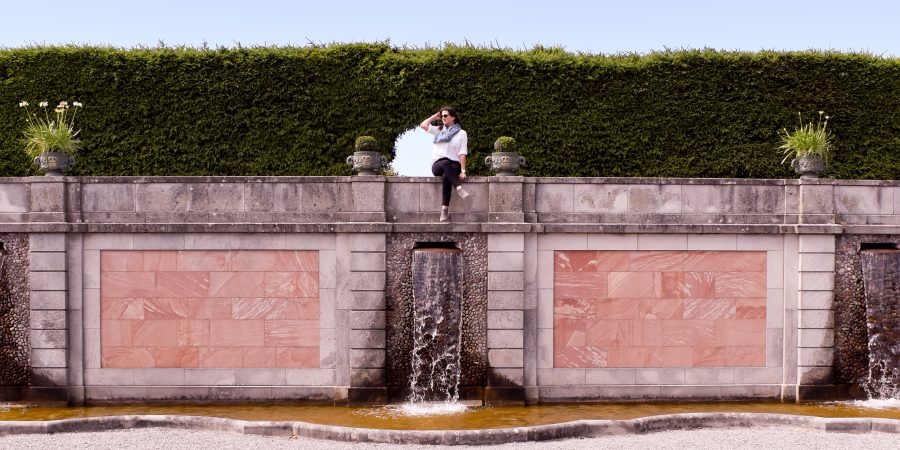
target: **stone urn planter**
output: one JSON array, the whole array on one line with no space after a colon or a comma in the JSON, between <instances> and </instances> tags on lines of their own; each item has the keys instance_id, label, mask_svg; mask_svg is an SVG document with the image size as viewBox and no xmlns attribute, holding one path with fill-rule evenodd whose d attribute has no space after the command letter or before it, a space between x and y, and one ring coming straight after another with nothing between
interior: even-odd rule
<instances>
[{"instance_id":1,"label":"stone urn planter","mask_svg":"<svg viewBox=\"0 0 900 450\"><path fill-rule=\"evenodd\" d=\"M825 161L822 156L814 155L808 155L804 156L799 156L792 159L790 164L793 170L798 174L799 174L801 179L817 179L824 173L825 167Z\"/></svg>"},{"instance_id":2,"label":"stone urn planter","mask_svg":"<svg viewBox=\"0 0 900 450\"><path fill-rule=\"evenodd\" d=\"M494 152L485 158L485 164L494 172L496 176L514 176L519 167L525 164L526 160L516 152L516 143L513 138L506 136L502 136L494 142Z\"/></svg>"},{"instance_id":3,"label":"stone urn planter","mask_svg":"<svg viewBox=\"0 0 900 450\"><path fill-rule=\"evenodd\" d=\"M372 136L359 136L355 142L355 152L345 160L358 175L376 175L383 169L384 165L383 158L379 150L378 142Z\"/></svg>"},{"instance_id":4,"label":"stone urn planter","mask_svg":"<svg viewBox=\"0 0 900 450\"><path fill-rule=\"evenodd\" d=\"M62 176L66 170L75 164L75 157L71 154L60 152L44 152L34 158L33 163L45 171L45 176Z\"/></svg>"}]
</instances>

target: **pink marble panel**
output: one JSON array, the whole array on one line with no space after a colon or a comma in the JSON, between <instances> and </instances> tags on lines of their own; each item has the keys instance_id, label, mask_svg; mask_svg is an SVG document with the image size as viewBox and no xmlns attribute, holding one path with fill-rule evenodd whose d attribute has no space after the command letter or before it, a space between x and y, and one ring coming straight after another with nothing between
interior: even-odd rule
<instances>
[{"instance_id":1,"label":"pink marble panel","mask_svg":"<svg viewBox=\"0 0 900 450\"><path fill-rule=\"evenodd\" d=\"M176 340L176 344L181 347L187 347L192 346L196 347L209 345L210 325L210 320L178 320L176 325L177 329Z\"/></svg>"},{"instance_id":2,"label":"pink marble panel","mask_svg":"<svg viewBox=\"0 0 900 450\"><path fill-rule=\"evenodd\" d=\"M609 350L608 363L607 367L624 368L628 367L649 368L661 367L662 363L659 352L653 350L661 347L611 347Z\"/></svg>"},{"instance_id":3,"label":"pink marble panel","mask_svg":"<svg viewBox=\"0 0 900 450\"><path fill-rule=\"evenodd\" d=\"M556 316L554 320L554 350L558 350L564 347L586 346L586 319L578 319L566 318L562 316Z\"/></svg>"},{"instance_id":4,"label":"pink marble panel","mask_svg":"<svg viewBox=\"0 0 900 450\"><path fill-rule=\"evenodd\" d=\"M554 301L554 313L558 316L564 316L568 318L584 318L593 317L596 315L594 298L559 298Z\"/></svg>"},{"instance_id":5,"label":"pink marble panel","mask_svg":"<svg viewBox=\"0 0 900 450\"><path fill-rule=\"evenodd\" d=\"M161 368L195 368L199 367L199 347L152 347L151 352L155 362L154 367Z\"/></svg>"},{"instance_id":6,"label":"pink marble panel","mask_svg":"<svg viewBox=\"0 0 900 450\"><path fill-rule=\"evenodd\" d=\"M198 298L187 298L188 317L192 319L202 319L229 320L233 318L232 309L233 300L229 298L210 298L206 299Z\"/></svg>"},{"instance_id":7,"label":"pink marble panel","mask_svg":"<svg viewBox=\"0 0 900 450\"><path fill-rule=\"evenodd\" d=\"M149 348L135 347L104 347L101 352L101 367L106 368L149 368L154 367L155 361Z\"/></svg>"},{"instance_id":8,"label":"pink marble panel","mask_svg":"<svg viewBox=\"0 0 900 450\"><path fill-rule=\"evenodd\" d=\"M147 272L101 272L100 287L101 298L128 298L151 297L155 296L155 274Z\"/></svg>"},{"instance_id":9,"label":"pink marble panel","mask_svg":"<svg viewBox=\"0 0 900 450\"><path fill-rule=\"evenodd\" d=\"M319 272L319 264L318 251L275 251L276 265L275 271L288 272L292 271L311 272Z\"/></svg>"},{"instance_id":10,"label":"pink marble panel","mask_svg":"<svg viewBox=\"0 0 900 450\"><path fill-rule=\"evenodd\" d=\"M555 251L554 256L555 270L557 273L566 272L597 272L598 262L598 251Z\"/></svg>"},{"instance_id":11,"label":"pink marble panel","mask_svg":"<svg viewBox=\"0 0 900 450\"><path fill-rule=\"evenodd\" d=\"M156 272L156 278L157 284L156 291L156 295L160 297L197 297L204 298L209 296L210 278L209 272Z\"/></svg>"},{"instance_id":12,"label":"pink marble panel","mask_svg":"<svg viewBox=\"0 0 900 450\"><path fill-rule=\"evenodd\" d=\"M247 368L276 368L276 347L242 347L242 367Z\"/></svg>"},{"instance_id":13,"label":"pink marble panel","mask_svg":"<svg viewBox=\"0 0 900 450\"><path fill-rule=\"evenodd\" d=\"M586 336L585 341L587 346L592 347L629 346L633 345L632 330L630 321L624 320L588 320L586 326Z\"/></svg>"},{"instance_id":14,"label":"pink marble panel","mask_svg":"<svg viewBox=\"0 0 900 450\"><path fill-rule=\"evenodd\" d=\"M228 251L177 251L177 271L195 271L226 272L232 270L232 252Z\"/></svg>"},{"instance_id":15,"label":"pink marble panel","mask_svg":"<svg viewBox=\"0 0 900 450\"><path fill-rule=\"evenodd\" d=\"M639 347L657 347L662 346L664 341L663 336L663 321L659 320L636 320L630 321L632 332L633 345Z\"/></svg>"},{"instance_id":16,"label":"pink marble panel","mask_svg":"<svg viewBox=\"0 0 900 450\"><path fill-rule=\"evenodd\" d=\"M128 347L132 345L132 320L101 320L101 347Z\"/></svg>"},{"instance_id":17,"label":"pink marble panel","mask_svg":"<svg viewBox=\"0 0 900 450\"><path fill-rule=\"evenodd\" d=\"M603 347L566 347L559 350L554 353L554 367L565 368L600 368L607 367L608 363L608 350Z\"/></svg>"},{"instance_id":18,"label":"pink marble panel","mask_svg":"<svg viewBox=\"0 0 900 450\"><path fill-rule=\"evenodd\" d=\"M101 319L144 319L143 299L137 298L101 298L100 304L101 310Z\"/></svg>"},{"instance_id":19,"label":"pink marble panel","mask_svg":"<svg viewBox=\"0 0 900 450\"><path fill-rule=\"evenodd\" d=\"M693 366L693 347L651 347L651 360L659 360L661 364L657 367L676 368L685 368Z\"/></svg>"},{"instance_id":20,"label":"pink marble panel","mask_svg":"<svg viewBox=\"0 0 900 450\"><path fill-rule=\"evenodd\" d=\"M716 274L716 297L748 298L749 297L766 297L766 274L757 272L721 272Z\"/></svg>"},{"instance_id":21,"label":"pink marble panel","mask_svg":"<svg viewBox=\"0 0 900 450\"><path fill-rule=\"evenodd\" d=\"M286 308L285 309L285 315L280 319L299 320L318 320L320 315L318 298L301 298L297 299L284 299Z\"/></svg>"},{"instance_id":22,"label":"pink marble panel","mask_svg":"<svg viewBox=\"0 0 900 450\"><path fill-rule=\"evenodd\" d=\"M184 319L191 318L190 315L188 305L189 300L182 298L150 298L143 301L143 315L145 319Z\"/></svg>"},{"instance_id":23,"label":"pink marble panel","mask_svg":"<svg viewBox=\"0 0 900 450\"><path fill-rule=\"evenodd\" d=\"M102 272L123 271L144 271L144 262L142 252L136 251L109 251L105 250L100 252L100 267Z\"/></svg>"},{"instance_id":24,"label":"pink marble panel","mask_svg":"<svg viewBox=\"0 0 900 450\"><path fill-rule=\"evenodd\" d=\"M715 273L711 272L663 272L661 275L661 296L669 298L710 298L715 297Z\"/></svg>"},{"instance_id":25,"label":"pink marble panel","mask_svg":"<svg viewBox=\"0 0 900 450\"><path fill-rule=\"evenodd\" d=\"M243 352L241 347L199 347L199 367L206 368L239 368L243 367Z\"/></svg>"},{"instance_id":26,"label":"pink marble panel","mask_svg":"<svg viewBox=\"0 0 900 450\"><path fill-rule=\"evenodd\" d=\"M765 319L743 319L739 320L719 320L715 321L715 345L720 346L764 346L766 334Z\"/></svg>"},{"instance_id":27,"label":"pink marble panel","mask_svg":"<svg viewBox=\"0 0 900 450\"><path fill-rule=\"evenodd\" d=\"M210 297L266 297L264 285L264 272L210 272Z\"/></svg>"},{"instance_id":28,"label":"pink marble panel","mask_svg":"<svg viewBox=\"0 0 900 450\"><path fill-rule=\"evenodd\" d=\"M265 327L264 346L282 346L286 347L291 346L302 347L319 346L319 329L317 320L265 320Z\"/></svg>"},{"instance_id":29,"label":"pink marble panel","mask_svg":"<svg viewBox=\"0 0 900 450\"><path fill-rule=\"evenodd\" d=\"M144 270L157 272L160 271L177 271L177 251L143 251L144 265Z\"/></svg>"},{"instance_id":30,"label":"pink marble panel","mask_svg":"<svg viewBox=\"0 0 900 450\"><path fill-rule=\"evenodd\" d=\"M736 309L735 319L766 319L766 298L741 298L735 299Z\"/></svg>"},{"instance_id":31,"label":"pink marble panel","mask_svg":"<svg viewBox=\"0 0 900 450\"><path fill-rule=\"evenodd\" d=\"M276 271L276 252L272 251L258 250L242 250L233 252L232 263L232 271Z\"/></svg>"},{"instance_id":32,"label":"pink marble panel","mask_svg":"<svg viewBox=\"0 0 900 450\"><path fill-rule=\"evenodd\" d=\"M287 308L287 300L276 298L237 298L233 300L232 313L232 319L285 319Z\"/></svg>"},{"instance_id":33,"label":"pink marble panel","mask_svg":"<svg viewBox=\"0 0 900 450\"><path fill-rule=\"evenodd\" d=\"M608 296L611 298L630 298L634 299L647 298L656 298L660 297L660 286L657 282L660 274L652 272L609 272L609 288Z\"/></svg>"},{"instance_id":34,"label":"pink marble panel","mask_svg":"<svg viewBox=\"0 0 900 450\"><path fill-rule=\"evenodd\" d=\"M599 251L597 254L597 272L626 272L630 270L629 267L631 259L631 252L625 251Z\"/></svg>"},{"instance_id":35,"label":"pink marble panel","mask_svg":"<svg viewBox=\"0 0 900 450\"><path fill-rule=\"evenodd\" d=\"M639 306L637 318L648 320L675 320L683 318L683 301L679 299L638 299Z\"/></svg>"},{"instance_id":36,"label":"pink marble panel","mask_svg":"<svg viewBox=\"0 0 900 450\"><path fill-rule=\"evenodd\" d=\"M596 299L592 300L595 317L599 319L635 319L639 318L639 311L640 301L632 298L613 298L609 299Z\"/></svg>"},{"instance_id":37,"label":"pink marble panel","mask_svg":"<svg viewBox=\"0 0 900 450\"><path fill-rule=\"evenodd\" d=\"M316 272L266 272L264 279L265 297L317 297L319 294L319 288L318 284L319 274Z\"/></svg>"},{"instance_id":38,"label":"pink marble panel","mask_svg":"<svg viewBox=\"0 0 900 450\"><path fill-rule=\"evenodd\" d=\"M724 348L725 358L725 366L730 367L764 367L766 363L765 358L765 346L734 346Z\"/></svg>"},{"instance_id":39,"label":"pink marble panel","mask_svg":"<svg viewBox=\"0 0 900 450\"><path fill-rule=\"evenodd\" d=\"M265 326L263 320L210 320L210 346L221 346L225 347L236 346L264 346L263 339Z\"/></svg>"},{"instance_id":40,"label":"pink marble panel","mask_svg":"<svg viewBox=\"0 0 900 450\"><path fill-rule=\"evenodd\" d=\"M278 347L276 350L276 366L280 368L316 368L320 367L320 357L318 345L311 347Z\"/></svg>"},{"instance_id":41,"label":"pink marble panel","mask_svg":"<svg viewBox=\"0 0 900 450\"><path fill-rule=\"evenodd\" d=\"M766 252L733 252L719 251L717 252L689 252L685 254L684 271L719 272L766 272Z\"/></svg>"},{"instance_id":42,"label":"pink marble panel","mask_svg":"<svg viewBox=\"0 0 900 450\"><path fill-rule=\"evenodd\" d=\"M569 298L603 298L607 296L607 274L594 272L560 272L555 274L554 281L554 299Z\"/></svg>"},{"instance_id":43,"label":"pink marble panel","mask_svg":"<svg viewBox=\"0 0 900 450\"><path fill-rule=\"evenodd\" d=\"M678 347L709 346L714 345L716 336L716 321L708 320L675 320L671 321L662 321L663 346L668 347Z\"/></svg>"},{"instance_id":44,"label":"pink marble panel","mask_svg":"<svg viewBox=\"0 0 900 450\"><path fill-rule=\"evenodd\" d=\"M176 320L143 320L141 321L133 321L132 326L132 345L139 347L164 346L176 346Z\"/></svg>"},{"instance_id":45,"label":"pink marble panel","mask_svg":"<svg viewBox=\"0 0 900 450\"><path fill-rule=\"evenodd\" d=\"M726 319L733 319L736 315L736 307L734 299L700 298L688 298L683 300L684 304L684 319L698 319L703 320Z\"/></svg>"},{"instance_id":46,"label":"pink marble panel","mask_svg":"<svg viewBox=\"0 0 900 450\"><path fill-rule=\"evenodd\" d=\"M683 271L684 252L664 251L634 251L629 253L630 259L628 270L632 272L652 272Z\"/></svg>"},{"instance_id":47,"label":"pink marble panel","mask_svg":"<svg viewBox=\"0 0 900 450\"><path fill-rule=\"evenodd\" d=\"M692 367L725 367L725 347L719 347L711 346L709 347L693 347Z\"/></svg>"}]
</instances>

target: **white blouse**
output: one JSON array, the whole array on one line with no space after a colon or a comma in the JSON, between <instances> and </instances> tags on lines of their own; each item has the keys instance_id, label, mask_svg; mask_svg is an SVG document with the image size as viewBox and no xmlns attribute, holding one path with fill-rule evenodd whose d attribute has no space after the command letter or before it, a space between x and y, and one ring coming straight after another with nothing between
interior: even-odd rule
<instances>
[{"instance_id":1,"label":"white blouse","mask_svg":"<svg viewBox=\"0 0 900 450\"><path fill-rule=\"evenodd\" d=\"M465 130L460 130L449 142L439 142L433 144L432 163L442 158L447 158L454 161L459 161L459 155L467 155L467 134ZM429 125L427 132L432 135L440 135L441 129L433 125Z\"/></svg>"}]
</instances>

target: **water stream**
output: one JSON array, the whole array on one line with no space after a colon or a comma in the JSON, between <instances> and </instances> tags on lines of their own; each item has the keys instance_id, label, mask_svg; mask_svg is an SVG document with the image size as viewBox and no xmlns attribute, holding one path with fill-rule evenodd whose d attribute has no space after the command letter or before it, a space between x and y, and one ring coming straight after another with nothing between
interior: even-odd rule
<instances>
[{"instance_id":1,"label":"water stream","mask_svg":"<svg viewBox=\"0 0 900 450\"><path fill-rule=\"evenodd\" d=\"M891 399L900 401L900 250L892 249L863 249L861 256L866 305L866 316L868 336L869 368L868 377L862 384L870 399Z\"/></svg>"}]
</instances>

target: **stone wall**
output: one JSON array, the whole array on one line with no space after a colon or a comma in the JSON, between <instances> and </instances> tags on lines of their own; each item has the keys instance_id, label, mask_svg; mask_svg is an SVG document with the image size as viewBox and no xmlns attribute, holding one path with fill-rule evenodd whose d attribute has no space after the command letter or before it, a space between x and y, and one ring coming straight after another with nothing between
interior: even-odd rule
<instances>
[{"instance_id":1,"label":"stone wall","mask_svg":"<svg viewBox=\"0 0 900 450\"><path fill-rule=\"evenodd\" d=\"M28 235L18 233L0 233L0 237L5 253L0 254L0 389L5 386L27 386L30 382L31 376L29 327L30 323L28 287L29 265L28 256Z\"/></svg>"}]
</instances>

